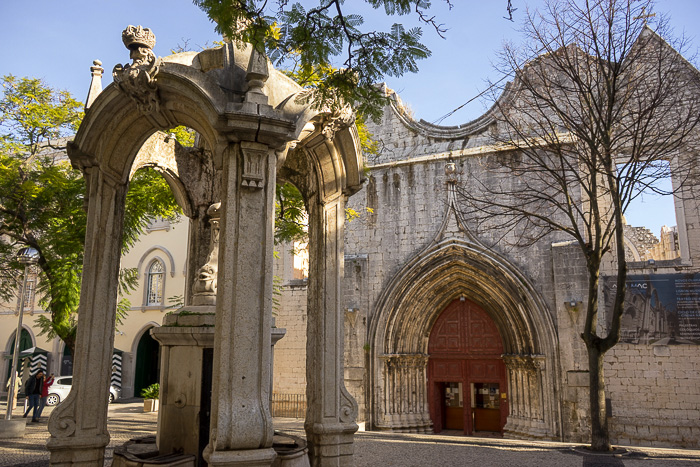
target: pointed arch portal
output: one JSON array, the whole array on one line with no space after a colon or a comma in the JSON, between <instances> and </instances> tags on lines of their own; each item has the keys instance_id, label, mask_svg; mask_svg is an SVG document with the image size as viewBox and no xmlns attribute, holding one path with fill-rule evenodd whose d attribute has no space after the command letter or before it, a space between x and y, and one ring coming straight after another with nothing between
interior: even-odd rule
<instances>
[{"instance_id":1,"label":"pointed arch portal","mask_svg":"<svg viewBox=\"0 0 700 467\"><path fill-rule=\"evenodd\" d=\"M457 427L472 433L475 413L471 408L471 395L478 389L499 397L498 430L516 437L557 437L560 429L557 370L558 364L557 338L552 321L540 296L521 273L503 257L471 240L450 238L436 241L410 260L394 277L378 300L377 318L371 326L371 425L375 429L405 432L422 432L439 431L446 426L445 398L448 391L456 397L461 382L463 404L469 404L470 408L462 413L463 425ZM484 349L472 352L465 341L475 336L464 331L477 322L492 336L493 346L483 355ZM457 320L453 330L458 335L450 337L444 326L453 317ZM493 383L499 386L488 385L472 388L473 383ZM480 369L469 366L469 360L480 365ZM461 351L449 350L453 344ZM440 339L452 339L451 345ZM480 351L484 358L477 362Z\"/></svg>"}]
</instances>

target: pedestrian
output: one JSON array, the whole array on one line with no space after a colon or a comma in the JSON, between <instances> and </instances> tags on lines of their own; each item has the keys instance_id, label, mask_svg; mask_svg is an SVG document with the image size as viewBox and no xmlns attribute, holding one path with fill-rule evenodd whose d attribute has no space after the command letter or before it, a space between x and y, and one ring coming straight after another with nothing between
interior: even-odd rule
<instances>
[{"instance_id":1,"label":"pedestrian","mask_svg":"<svg viewBox=\"0 0 700 467\"><path fill-rule=\"evenodd\" d=\"M13 404L12 409L14 410L17 406L17 398L19 391L20 386L21 388L21 379L17 374L17 372L15 372L15 386L14 391ZM11 382L11 377L8 381L6 386L8 390L9 395L9 391Z\"/></svg>"},{"instance_id":2,"label":"pedestrian","mask_svg":"<svg viewBox=\"0 0 700 467\"><path fill-rule=\"evenodd\" d=\"M52 372L47 379L43 383L41 394L40 405L38 411L37 420L42 416L43 410L46 405L47 400L49 393L50 388L54 381L54 375Z\"/></svg>"},{"instance_id":3,"label":"pedestrian","mask_svg":"<svg viewBox=\"0 0 700 467\"><path fill-rule=\"evenodd\" d=\"M32 422L38 422L37 414L39 407L44 378L43 370L39 370L36 374L28 379L25 384L25 390L26 396L29 401L27 411L23 414L25 419L29 413L33 408L32 418Z\"/></svg>"}]
</instances>

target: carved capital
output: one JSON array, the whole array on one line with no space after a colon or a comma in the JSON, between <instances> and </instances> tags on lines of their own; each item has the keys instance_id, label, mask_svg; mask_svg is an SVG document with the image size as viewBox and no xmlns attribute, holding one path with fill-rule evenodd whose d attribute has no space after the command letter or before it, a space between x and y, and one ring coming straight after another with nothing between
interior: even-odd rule
<instances>
[{"instance_id":1,"label":"carved capital","mask_svg":"<svg viewBox=\"0 0 700 467\"><path fill-rule=\"evenodd\" d=\"M504 354L502 357L506 366L510 370L518 370L530 373L534 373L544 369L545 367L545 357L542 355L530 355Z\"/></svg>"},{"instance_id":2,"label":"carved capital","mask_svg":"<svg viewBox=\"0 0 700 467\"><path fill-rule=\"evenodd\" d=\"M417 354L387 354L379 356L380 359L384 360L388 370L393 368L412 369L424 369L427 365L429 359L428 355L421 354L415 353Z\"/></svg>"},{"instance_id":3,"label":"carved capital","mask_svg":"<svg viewBox=\"0 0 700 467\"><path fill-rule=\"evenodd\" d=\"M268 148L264 145L256 143L250 143L242 142L241 149L243 161L242 186L254 189L263 189L265 182L265 175L266 161L268 154Z\"/></svg>"},{"instance_id":4,"label":"carved capital","mask_svg":"<svg viewBox=\"0 0 700 467\"><path fill-rule=\"evenodd\" d=\"M160 108L160 101L155 77L159 70L162 60L156 57L152 50L155 43L155 35L147 28L137 27L129 25L122 33L122 38L125 45L130 51L131 64L122 65L118 63L113 70L113 80L118 85L119 89L135 101L140 112L147 114L158 112Z\"/></svg>"}]
</instances>

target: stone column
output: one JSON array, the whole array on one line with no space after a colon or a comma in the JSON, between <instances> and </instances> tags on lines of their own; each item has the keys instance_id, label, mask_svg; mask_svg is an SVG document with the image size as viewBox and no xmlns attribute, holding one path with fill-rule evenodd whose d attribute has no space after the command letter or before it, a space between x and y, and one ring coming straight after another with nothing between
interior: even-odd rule
<instances>
[{"instance_id":1,"label":"stone column","mask_svg":"<svg viewBox=\"0 0 700 467\"><path fill-rule=\"evenodd\" d=\"M272 446L273 427L269 409L271 339L273 238L276 155L268 146L257 143L244 142L230 144L223 154L223 171L218 280L212 390L212 413L209 443L205 449L204 456L210 466L269 466L276 456Z\"/></svg>"},{"instance_id":2,"label":"stone column","mask_svg":"<svg viewBox=\"0 0 700 467\"><path fill-rule=\"evenodd\" d=\"M104 447L108 444L107 417L112 355L114 338L118 279L126 186L102 171L86 159L84 170L88 186L88 215L83 270L91 272L82 276L76 347L74 360L72 389L67 399L58 406L51 415L48 426L51 436L48 441L51 465L64 466L94 466L104 464Z\"/></svg>"},{"instance_id":3,"label":"stone column","mask_svg":"<svg viewBox=\"0 0 700 467\"><path fill-rule=\"evenodd\" d=\"M534 439L552 435L545 424L544 415L544 402L545 360L543 355L503 355L507 370L510 404L510 413L504 431L513 437Z\"/></svg>"},{"instance_id":4,"label":"stone column","mask_svg":"<svg viewBox=\"0 0 700 467\"><path fill-rule=\"evenodd\" d=\"M427 369L428 357L421 354L396 354L379 357L384 361L384 379L386 383L383 396L384 404L383 420L379 426L383 429L399 432L422 433L430 432L431 422L427 391Z\"/></svg>"},{"instance_id":5,"label":"stone column","mask_svg":"<svg viewBox=\"0 0 700 467\"><path fill-rule=\"evenodd\" d=\"M343 275L344 257L343 253L344 241L345 195L337 191L333 198L322 200L317 192L308 202L309 220L310 269L308 289L307 358L306 364L307 378L307 412L305 425L312 466L330 466L353 465L353 434L359 428L355 422L358 408L356 402L346 389L343 382L344 339L341 282Z\"/></svg>"}]
</instances>

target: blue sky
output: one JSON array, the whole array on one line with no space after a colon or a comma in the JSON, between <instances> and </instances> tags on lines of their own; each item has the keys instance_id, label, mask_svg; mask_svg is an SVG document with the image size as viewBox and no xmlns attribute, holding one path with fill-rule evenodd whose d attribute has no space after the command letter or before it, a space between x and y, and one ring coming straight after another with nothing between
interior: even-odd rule
<instances>
[{"instance_id":1,"label":"blue sky","mask_svg":"<svg viewBox=\"0 0 700 467\"><path fill-rule=\"evenodd\" d=\"M100 59L105 69L105 85L111 81L111 71L115 64L129 62L128 52L121 43L121 31L130 24L152 28L157 38L155 53L160 56L169 55L171 49L188 42L192 50L220 39L205 14L188 0L122 1L94 0L44 0L24 1L0 0L0 16L5 20L0 32L0 75L10 74L43 78L52 87L69 90L76 98L84 101L89 85L91 60ZM504 40L518 41L518 27L527 6L538 6L540 1L512 0L517 10L514 15L515 22L504 20L506 0L452 0L454 7L450 12L442 0L433 0L433 14L449 29L444 40L424 26L424 42L433 52L431 57L419 62L420 72L399 78L388 77L386 81L413 111L416 118L433 122L484 90L488 79L499 79L492 65ZM664 0L657 3L657 11L669 14L677 36L684 32L691 40L690 52L695 53L700 45L700 0ZM447 125L457 125L478 117L490 105L488 101L476 100L441 123ZM381 24L385 27L392 22L406 22L406 17L386 21L381 13L366 7L358 0L346 0L347 7L358 8L370 27ZM628 222L639 225L636 214L628 213ZM672 221L655 222L652 230L657 234L661 224ZM641 211L648 213L648 207Z\"/></svg>"}]
</instances>

